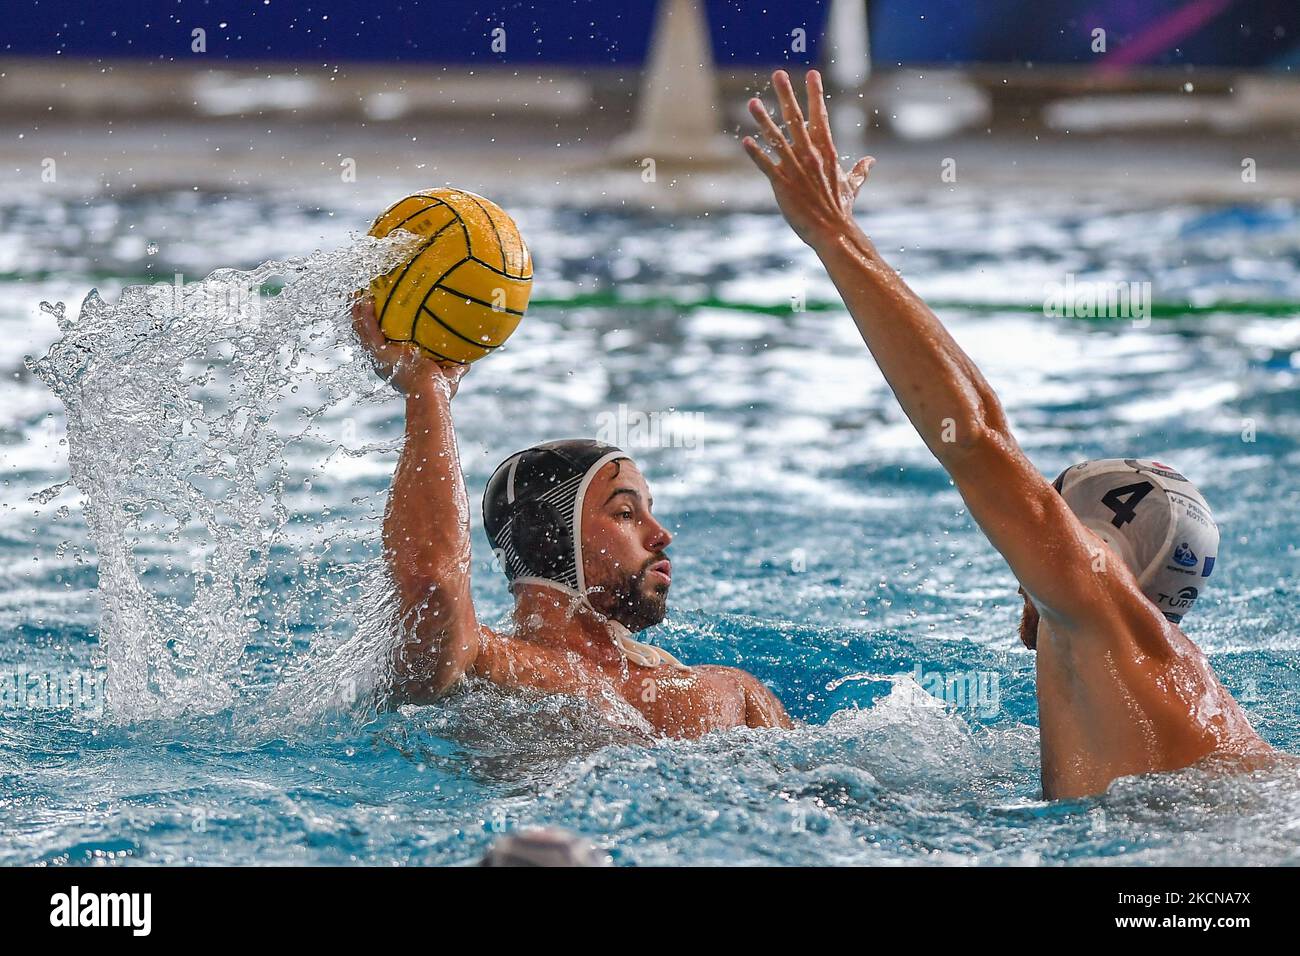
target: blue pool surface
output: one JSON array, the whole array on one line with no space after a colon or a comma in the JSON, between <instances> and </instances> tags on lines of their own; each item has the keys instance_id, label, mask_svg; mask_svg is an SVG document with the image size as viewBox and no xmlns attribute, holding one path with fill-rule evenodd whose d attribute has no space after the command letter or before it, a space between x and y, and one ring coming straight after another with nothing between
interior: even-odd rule
<instances>
[{"instance_id":1,"label":"blue pool surface","mask_svg":"<svg viewBox=\"0 0 1300 956\"><path fill-rule=\"evenodd\" d=\"M670 617L647 636L689 662L743 666L771 685L799 723L794 731L739 731L645 748L574 699L514 697L469 685L441 705L376 712L367 685L380 594L374 581L384 497L401 428L402 402L374 390L359 356L339 347L287 371L250 462L244 494L210 526L167 511L168 495L194 494L159 478L203 451L151 449L153 410L173 407L147 379L81 395L71 436L62 403L23 360L44 355L62 332L40 301L66 302L69 327L92 286L112 305L127 285L345 247L364 220L353 207L310 209L261 194L152 193L130 200L5 199L0 221L0 679L77 676L85 691L74 709L6 701L0 717L0 864L460 864L474 862L499 833L541 823L581 832L620 864L1268 864L1300 862L1300 773L1293 767L1234 777L1203 768L1118 781L1100 798L1050 803L1040 800L1033 658L1016 640L1017 584L901 414L844 312L545 305L531 312L505 350L473 368L454 403L475 521L474 589L484 621L501 622L510 605L478 522L477 501L492 467L510 452L547 438L592 435L620 409L677 418L655 447L630 447L647 472L659 514L676 536ZM861 218L883 251L940 313L1000 394L1023 447L1047 475L1085 457L1154 456L1199 483L1223 531L1216 579L1185 625L1266 740L1300 753L1300 643L1294 616L1300 530L1300 317L1236 310L1142 323L1051 318L1011 304L1041 302L1045 283L1079 279L1149 282L1156 302L1300 301L1300 211L1292 204L1119 208L987 197L871 210ZM772 211L679 215L583 210L500 196L531 241L540 300L611 291L633 298L783 303L798 289L816 303L834 296L816 261ZM214 344L211 398L176 435L209 430L233 374ZM228 549L244 576L195 557L212 528L234 525ZM70 457L105 479L91 536L85 488L69 487ZM144 328L116 367L167 369ZM236 459L244 431L222 437Z\"/></svg>"}]
</instances>

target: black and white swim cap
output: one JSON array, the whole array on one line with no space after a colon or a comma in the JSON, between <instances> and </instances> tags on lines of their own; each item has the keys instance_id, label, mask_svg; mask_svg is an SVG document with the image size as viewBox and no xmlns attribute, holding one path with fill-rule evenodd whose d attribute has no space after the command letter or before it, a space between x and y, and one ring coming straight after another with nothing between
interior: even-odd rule
<instances>
[{"instance_id":1,"label":"black and white swim cap","mask_svg":"<svg viewBox=\"0 0 1300 956\"><path fill-rule=\"evenodd\" d=\"M511 585L532 584L559 589L594 611L588 598L583 566L581 516L586 490L600 469L609 462L632 459L619 448L589 439L569 439L544 443L513 454L498 466L486 485L482 508L486 534ZM666 650L635 640L624 624L602 614L613 642L632 662L647 667L666 665L685 672L691 669Z\"/></svg>"},{"instance_id":2,"label":"black and white swim cap","mask_svg":"<svg viewBox=\"0 0 1300 956\"><path fill-rule=\"evenodd\" d=\"M612 461L631 458L617 447L587 439L568 439L543 443L512 455L499 465L486 486L482 509L487 536L511 585L522 583L544 584L580 595L585 592L581 543L581 511L586 489L600 468Z\"/></svg>"},{"instance_id":3,"label":"black and white swim cap","mask_svg":"<svg viewBox=\"0 0 1300 956\"><path fill-rule=\"evenodd\" d=\"M1206 501L1195 486L1176 470L1157 461L1130 459L1098 459L1071 466L1053 484L1085 526L1100 536L1125 562L1145 594L1171 622L1178 623L1197 600L1216 564L1220 535Z\"/></svg>"}]
</instances>

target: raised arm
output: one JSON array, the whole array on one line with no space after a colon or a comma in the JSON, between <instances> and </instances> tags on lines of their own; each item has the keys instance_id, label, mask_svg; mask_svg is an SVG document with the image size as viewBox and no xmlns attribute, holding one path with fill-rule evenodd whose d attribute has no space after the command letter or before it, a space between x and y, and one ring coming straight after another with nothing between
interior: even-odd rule
<instances>
[{"instance_id":1,"label":"raised arm","mask_svg":"<svg viewBox=\"0 0 1300 956\"><path fill-rule=\"evenodd\" d=\"M480 649L481 638L470 590L470 541L467 497L460 466L450 406L466 366L444 368L413 345L390 342L381 334L371 301L364 300L353 307L354 326L363 345L370 351L376 371L406 397L405 441L392 484L383 530L384 551L399 596L405 642L395 656L395 676L400 697L419 701L434 699L453 685L473 665Z\"/></svg>"},{"instance_id":2,"label":"raised arm","mask_svg":"<svg viewBox=\"0 0 1300 956\"><path fill-rule=\"evenodd\" d=\"M1097 578L1091 558L1103 544L1080 524L1058 494L1026 458L1010 432L1001 404L986 380L933 313L882 258L852 217L853 202L875 160L867 156L846 172L841 167L833 144L819 74L808 73L809 116L806 124L787 75L781 70L772 77L791 139L787 140L758 99L750 100L750 109L776 158L770 158L750 136L743 141L748 154L769 179L782 212L796 233L819 255L898 402L926 444L952 478L978 524L1007 561L1040 610L1069 623L1096 613ZM1121 590L1134 590L1129 581Z\"/></svg>"}]
</instances>

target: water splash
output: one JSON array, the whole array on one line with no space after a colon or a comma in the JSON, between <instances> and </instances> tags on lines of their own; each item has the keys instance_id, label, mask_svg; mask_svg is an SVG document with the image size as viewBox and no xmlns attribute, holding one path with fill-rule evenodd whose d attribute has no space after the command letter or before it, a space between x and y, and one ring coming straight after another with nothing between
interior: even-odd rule
<instances>
[{"instance_id":1,"label":"water splash","mask_svg":"<svg viewBox=\"0 0 1300 956\"><path fill-rule=\"evenodd\" d=\"M416 237L401 233L383 241L362 237L345 248L263 264L249 271L217 270L202 280L127 287L113 305L92 289L75 319L44 302L64 333L44 357L27 365L59 397L66 410L70 480L85 496L85 517L97 551L101 607L100 651L107 668L107 717L120 722L209 714L271 699L312 712L357 699L387 630L383 611L349 624L348 599L382 608L377 521L362 521L312 500L311 487L338 457L392 448L355 449L356 419L366 404L391 399L391 392L371 375L346 320L352 292L408 257ZM37 496L50 500L63 488L57 484Z\"/></svg>"}]
</instances>

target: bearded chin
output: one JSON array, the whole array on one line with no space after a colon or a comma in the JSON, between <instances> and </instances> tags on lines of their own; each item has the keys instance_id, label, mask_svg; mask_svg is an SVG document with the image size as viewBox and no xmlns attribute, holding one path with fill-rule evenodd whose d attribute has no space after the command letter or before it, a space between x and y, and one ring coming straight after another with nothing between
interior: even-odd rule
<instances>
[{"instance_id":1,"label":"bearded chin","mask_svg":"<svg viewBox=\"0 0 1300 956\"><path fill-rule=\"evenodd\" d=\"M1019 630L1019 636L1025 646L1032 650L1036 650L1037 635L1039 616L1036 607L1026 600L1023 607Z\"/></svg>"},{"instance_id":2,"label":"bearded chin","mask_svg":"<svg viewBox=\"0 0 1300 956\"><path fill-rule=\"evenodd\" d=\"M589 593L589 599L593 607L602 614L620 623L630 631L636 632L661 623L666 615L667 605L666 590L647 593L645 585L645 570L617 583L606 585Z\"/></svg>"}]
</instances>

